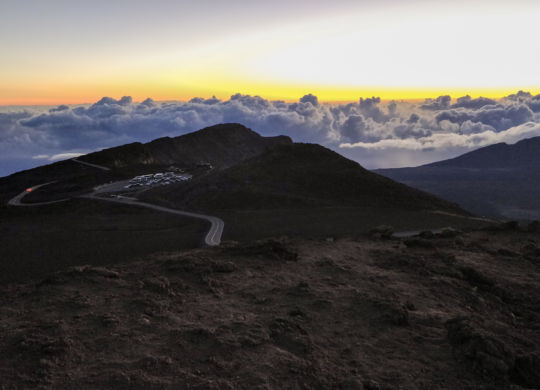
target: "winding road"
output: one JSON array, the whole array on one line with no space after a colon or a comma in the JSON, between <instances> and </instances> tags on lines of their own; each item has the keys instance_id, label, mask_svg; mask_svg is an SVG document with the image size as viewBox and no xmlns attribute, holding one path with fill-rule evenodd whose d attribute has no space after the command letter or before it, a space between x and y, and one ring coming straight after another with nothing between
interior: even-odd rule
<instances>
[{"instance_id":1,"label":"winding road","mask_svg":"<svg viewBox=\"0 0 540 390\"><path fill-rule=\"evenodd\" d=\"M224 221L218 217L172 209L148 203L142 202L135 198L120 196L112 198L99 197L92 193L92 194L81 196L84 198L105 201L152 209L157 211L169 213L192 218L202 219L211 223L211 227L205 237L205 244L209 246L217 246L220 244L224 226Z\"/></svg>"},{"instance_id":2,"label":"winding road","mask_svg":"<svg viewBox=\"0 0 540 390\"><path fill-rule=\"evenodd\" d=\"M83 198L111 202L152 209L158 211L193 218L201 219L210 222L211 226L204 239L205 244L209 246L216 246L220 245L224 227L224 221L218 217L195 213L177 210L139 201L134 198L119 196L108 198L96 196L96 190L93 193L81 196ZM47 205L62 202L70 199L64 199L50 202L30 203L22 203L21 201L25 196L41 187L54 183L54 181L42 184L33 186L22 192L13 198L9 200L7 204L11 206L23 206L27 207Z\"/></svg>"},{"instance_id":3,"label":"winding road","mask_svg":"<svg viewBox=\"0 0 540 390\"><path fill-rule=\"evenodd\" d=\"M210 223L210 228L205 237L204 241L207 246L216 246L220 245L224 227L224 221L218 217L201 214L178 210L140 201L138 199L119 195L112 197L106 197L98 196L101 192L98 185L91 194L81 196L81 198L103 201L146 208L158 211L182 216L192 218L202 219ZM65 201L70 199L64 199L50 202L30 203L21 203L22 198L31 192L54 182L50 182L31 187L16 196L7 202L9 206L37 206L53 204ZM413 230L409 231L395 232L391 237L398 238L404 238L413 237L418 235L425 230ZM445 228L437 229L426 229L435 234L442 232ZM116 183L107 184L108 187Z\"/></svg>"},{"instance_id":4,"label":"winding road","mask_svg":"<svg viewBox=\"0 0 540 390\"><path fill-rule=\"evenodd\" d=\"M79 160L76 158L72 158L71 160L80 164L86 165L87 166L96 168L102 170L106 171L110 171L110 168L99 165L86 162Z\"/></svg>"},{"instance_id":5,"label":"winding road","mask_svg":"<svg viewBox=\"0 0 540 390\"><path fill-rule=\"evenodd\" d=\"M36 190L41 187L54 183L56 182L54 181L30 187L16 196L9 200L7 204L11 206L37 206L48 205L66 201L70 199L64 199L53 201L44 202L30 203L22 203L21 201L23 197Z\"/></svg>"},{"instance_id":6,"label":"winding road","mask_svg":"<svg viewBox=\"0 0 540 390\"><path fill-rule=\"evenodd\" d=\"M210 222L210 228L205 237L204 241L207 246L216 246L220 245L224 227L224 221L218 217L195 213L173 209L149 203L139 201L138 199L123 196L107 197L97 196L108 191L117 184L122 188L125 182L116 182L96 187L91 194L80 196L83 198L97 200L146 208L162 212L193 218L201 219ZM54 183L54 182L43 183L29 188L8 201L8 205L13 206L39 206L52 204L66 201L70 199L63 199L49 202L31 203L21 203L23 197L41 187ZM420 234L422 230L397 232L392 235L395 238L403 238L412 237ZM95 164L88 163L73 157L72 161L101 170L109 171L109 168ZM439 233L444 229L428 229L435 233ZM105 191L99 187L108 187Z\"/></svg>"}]
</instances>

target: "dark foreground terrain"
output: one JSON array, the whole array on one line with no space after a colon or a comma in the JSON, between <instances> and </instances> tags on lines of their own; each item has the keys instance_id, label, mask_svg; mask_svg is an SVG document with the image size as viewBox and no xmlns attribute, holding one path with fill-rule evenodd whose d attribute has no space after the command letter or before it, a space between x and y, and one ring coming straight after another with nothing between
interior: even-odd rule
<instances>
[{"instance_id":1,"label":"dark foreground terrain","mask_svg":"<svg viewBox=\"0 0 540 390\"><path fill-rule=\"evenodd\" d=\"M207 224L196 219L179 217L140 208L109 203L96 200L72 199L66 202L37 207L0 207L0 283L18 282L32 278L41 277L46 274L72 266L83 264L100 265L132 261L156 252L199 247L208 228Z\"/></svg>"},{"instance_id":2,"label":"dark foreground terrain","mask_svg":"<svg viewBox=\"0 0 540 390\"><path fill-rule=\"evenodd\" d=\"M228 243L220 247L154 255L135 263L99 267L83 266L75 267L32 282L0 286L0 388L146 388L201 389L511 389L540 388L540 233L510 230L480 231L464 234L447 231L444 237L393 239L367 238L332 240L270 240L249 244Z\"/></svg>"}]
</instances>

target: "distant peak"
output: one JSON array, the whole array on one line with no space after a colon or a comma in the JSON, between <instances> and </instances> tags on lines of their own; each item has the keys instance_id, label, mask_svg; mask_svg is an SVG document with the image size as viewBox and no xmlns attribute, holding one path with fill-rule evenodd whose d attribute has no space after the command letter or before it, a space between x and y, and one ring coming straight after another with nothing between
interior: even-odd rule
<instances>
[{"instance_id":1,"label":"distant peak","mask_svg":"<svg viewBox=\"0 0 540 390\"><path fill-rule=\"evenodd\" d=\"M503 168L535 166L540 162L540 137L534 137L521 140L512 144L502 142L490 145L477 149L454 158L424 165L428 167L450 167L473 168Z\"/></svg>"},{"instance_id":2,"label":"distant peak","mask_svg":"<svg viewBox=\"0 0 540 390\"><path fill-rule=\"evenodd\" d=\"M260 137L262 136L251 129L239 123L221 123L223 124L218 124L204 128L195 132L186 134L187 136L192 135L210 135L218 137L225 135L244 135L252 137Z\"/></svg>"},{"instance_id":3,"label":"distant peak","mask_svg":"<svg viewBox=\"0 0 540 390\"><path fill-rule=\"evenodd\" d=\"M243 130L254 131L239 123L230 122L232 123L223 123L210 126L207 127L200 130L200 131L204 131L209 130L209 131L214 130Z\"/></svg>"}]
</instances>

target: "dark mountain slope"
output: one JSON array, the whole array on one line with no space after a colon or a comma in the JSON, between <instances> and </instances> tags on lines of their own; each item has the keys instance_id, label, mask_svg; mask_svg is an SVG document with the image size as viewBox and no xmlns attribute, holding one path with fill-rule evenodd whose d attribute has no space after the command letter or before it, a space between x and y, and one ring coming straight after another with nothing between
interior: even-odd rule
<instances>
[{"instance_id":1,"label":"dark mountain slope","mask_svg":"<svg viewBox=\"0 0 540 390\"><path fill-rule=\"evenodd\" d=\"M0 195L4 203L0 208L0 232L3 239L0 254L0 270L5 280L13 280L69 265L124 261L156 250L179 250L196 246L206 228L200 221L187 218L182 219L132 207L101 203L95 200L73 199L99 185L162 169L161 165L140 165L145 162L154 164L174 161L195 164L202 160L215 165L216 169L194 169L192 180L141 193L142 188L135 189L129 195L187 210L204 210L225 220L225 240L241 241L286 235L301 237L356 236L380 224L389 224L400 230L438 228L443 226L468 227L471 221L459 207L365 170L356 163L318 145L293 144L288 137L265 138L240 125L220 125L174 139L161 139L145 145L119 147L93 154L94 162L105 166L132 164L106 171L69 160L18 173L0 180ZM58 182L32 192L26 199L29 203L69 198L68 202L45 206L25 208L6 206L5 202L28 187L53 180ZM118 183L121 192L126 188Z\"/></svg>"},{"instance_id":2,"label":"dark mountain slope","mask_svg":"<svg viewBox=\"0 0 540 390\"><path fill-rule=\"evenodd\" d=\"M269 149L265 153L222 171L217 171L194 180L190 183L169 186L153 190L143 195L145 199L166 201L180 207L203 210L230 209L251 209L323 206L344 206L390 208L409 210L440 210L457 213L464 213L459 207L366 170L356 163L319 145L295 143L279 145Z\"/></svg>"},{"instance_id":3,"label":"dark mountain slope","mask_svg":"<svg viewBox=\"0 0 540 390\"><path fill-rule=\"evenodd\" d=\"M504 143L500 143L481 148L452 159L446 160L425 165L425 167L449 168L490 169L494 168L505 169L525 169L533 167L540 167L540 137L536 137L523 140L511 145Z\"/></svg>"},{"instance_id":4,"label":"dark mountain slope","mask_svg":"<svg viewBox=\"0 0 540 390\"><path fill-rule=\"evenodd\" d=\"M262 153L269 147L278 144L289 144L293 141L287 136L264 137L240 124L229 123L217 125L174 138L164 137L145 144L133 143L107 149L80 157L77 159L111 168L111 171L104 171L68 160L58 162L16 173L0 179L0 200L2 204L26 188L38 184L57 181L52 187L47 187L47 191L57 191L57 195L45 200L75 196L96 185L162 169L171 165L191 169L202 164L208 164L217 169L227 167Z\"/></svg>"},{"instance_id":5,"label":"dark mountain slope","mask_svg":"<svg viewBox=\"0 0 540 390\"><path fill-rule=\"evenodd\" d=\"M174 138L164 137L145 144L134 143L89 154L81 158L84 161L116 168L140 165L168 165L175 164L184 167L191 167L201 163L209 163L218 168L228 167L246 159L260 154L270 146L282 143L287 144L292 142L290 138L285 136L271 137L264 137L240 124L231 123L212 126L201 130Z\"/></svg>"},{"instance_id":6,"label":"dark mountain slope","mask_svg":"<svg viewBox=\"0 0 540 390\"><path fill-rule=\"evenodd\" d=\"M434 194L450 201L455 202L474 213L494 217L505 217L515 219L540 219L540 137L529 138L512 145L504 144L497 144L482 148L452 159L413 168L389 169L383 169L374 171L392 179Z\"/></svg>"},{"instance_id":7,"label":"dark mountain slope","mask_svg":"<svg viewBox=\"0 0 540 390\"><path fill-rule=\"evenodd\" d=\"M76 188L76 192L84 188L90 188L98 184L121 179L123 176L120 172L114 171L105 171L86 166L75 162L71 160L65 160L18 172L6 177L0 178L0 209L4 208L7 201L25 189L38 184L57 181ZM64 197L60 193L59 197Z\"/></svg>"},{"instance_id":8,"label":"dark mountain slope","mask_svg":"<svg viewBox=\"0 0 540 390\"><path fill-rule=\"evenodd\" d=\"M83 156L77 159L113 168L109 172L72 161L67 161L14 175L3 182L0 189L6 201L30 186L54 180L58 182L31 193L26 199L30 202L37 202L71 198L91 191L94 186L129 178L145 173L162 171L171 165L188 170L193 176L192 180L148 190L148 187L129 189L130 196L180 209L198 211L222 217L226 224L226 239L245 240L284 235L303 237L356 235L381 224L389 224L400 230L435 228L445 226L468 227L472 222L460 207L368 171L356 163L319 145L307 144L295 144L287 137L263 137L241 125L225 123L175 138L162 138L146 144L131 144ZM214 169L196 168L204 163L213 165ZM124 184L120 184L119 190L124 190Z\"/></svg>"}]
</instances>

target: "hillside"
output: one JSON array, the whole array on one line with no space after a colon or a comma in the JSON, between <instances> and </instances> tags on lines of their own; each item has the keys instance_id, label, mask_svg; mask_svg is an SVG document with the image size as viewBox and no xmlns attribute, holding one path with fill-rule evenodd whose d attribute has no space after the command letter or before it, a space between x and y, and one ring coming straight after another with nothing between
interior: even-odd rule
<instances>
[{"instance_id":1,"label":"hillside","mask_svg":"<svg viewBox=\"0 0 540 390\"><path fill-rule=\"evenodd\" d=\"M513 145L497 144L482 148L452 159L413 168L385 169L376 170L375 172L405 184L431 193L460 205L475 214L513 219L540 219L540 187L536 184L540 182L540 137L523 140Z\"/></svg>"},{"instance_id":2,"label":"hillside","mask_svg":"<svg viewBox=\"0 0 540 390\"><path fill-rule=\"evenodd\" d=\"M190 182L149 190L139 195L141 199L175 208L195 210L221 217L226 223L224 234L226 239L245 241L284 235L295 237L354 236L368 231L377 225L386 224L401 230L421 229L451 226L462 228L480 226L483 222L471 219L462 209L455 205L368 171L355 162L319 145L295 143L271 147L263 154L223 170L196 177Z\"/></svg>"},{"instance_id":3,"label":"hillside","mask_svg":"<svg viewBox=\"0 0 540 390\"><path fill-rule=\"evenodd\" d=\"M160 139L143 147L161 157L172 151L172 146L186 149L186 153L173 156L178 165L193 173L193 179L163 186L126 188L129 179L142 173L161 172L169 165L141 165L138 157L132 160L117 152L124 147L110 149L79 159L107 166L105 156L123 165L130 161L134 164L104 170L69 160L18 173L0 180L0 230L4 239L0 251L2 279L6 281L20 280L71 265L110 262L123 262L137 256L161 250L177 250L196 247L201 244L206 225L196 219L175 217L157 212L143 211L128 205L116 205L79 197L92 192L94 187L112 186L113 190L102 192L99 196L110 199L120 194L186 211L198 211L221 218L225 222L224 239L244 242L285 235L293 237L354 237L382 224L392 225L397 231L451 226L462 229L483 225L482 221L473 220L459 207L365 170L356 163L318 145L294 144L286 137L265 138L240 125L230 124L216 126L173 139ZM32 185L56 181L25 196L22 203L45 202L70 198L67 202L30 208L7 206L7 201ZM184 164L199 164L199 158L213 166L189 170ZM162 157L159 164L172 162Z\"/></svg>"},{"instance_id":4,"label":"hillside","mask_svg":"<svg viewBox=\"0 0 540 390\"><path fill-rule=\"evenodd\" d=\"M269 137L264 137L240 124L229 123L212 126L195 132L172 138L168 137L160 138L145 144L133 143L89 154L81 158L85 161L110 167L117 168L141 165L177 165L190 168L202 163L209 163L214 167L220 168L227 167L251 157L258 155L272 145L292 143L291 139L285 136Z\"/></svg>"},{"instance_id":5,"label":"hillside","mask_svg":"<svg viewBox=\"0 0 540 390\"><path fill-rule=\"evenodd\" d=\"M124 262L145 255L163 250L179 250L200 246L207 228L206 224L196 219L178 217L127 206L110 204L78 197L92 191L95 186L129 179L136 175L152 172L159 172L173 163L196 174L205 175L209 167L197 168L201 162L210 164L216 170L261 153L272 145L291 142L288 137L263 137L241 125L235 123L215 126L175 138L164 138L145 144L127 145L79 157L84 161L97 163L111 169L105 170L82 164L72 160L66 160L19 172L0 179L0 231L2 238L0 249L0 283L18 281L48 272L79 264L97 265L107 263ZM52 182L52 183L25 196L23 203L44 202L62 199L72 199L67 202L52 205L26 208L7 206L7 201L31 186Z\"/></svg>"},{"instance_id":6,"label":"hillside","mask_svg":"<svg viewBox=\"0 0 540 390\"><path fill-rule=\"evenodd\" d=\"M172 138L167 137L158 139L145 144L134 143L111 148L81 156L77 159L110 168L110 171L99 170L70 160L61 161L19 172L0 179L0 202L4 203L19 192L35 184L56 181L54 185L45 189L51 200L80 195L93 186L111 181L125 179L144 173L160 171L172 165L190 171L206 171L210 166L214 169L221 169L260 154L273 145L293 143L287 136L264 137L240 124L230 123L212 126L184 135Z\"/></svg>"},{"instance_id":7,"label":"hillside","mask_svg":"<svg viewBox=\"0 0 540 390\"><path fill-rule=\"evenodd\" d=\"M75 193L85 188L90 188L94 185L113 180L118 180L124 177L121 172L99 170L80 164L76 163L71 160L65 160L18 172L6 177L0 178L0 210L5 207L6 202L14 196L29 187L38 184L56 181L64 183L71 188L67 192L73 190L72 186L76 186Z\"/></svg>"},{"instance_id":8,"label":"hillside","mask_svg":"<svg viewBox=\"0 0 540 390\"><path fill-rule=\"evenodd\" d=\"M481 148L454 158L425 165L423 167L450 168L487 169L535 169L540 168L540 137L525 139L513 144L500 143Z\"/></svg>"},{"instance_id":9,"label":"hillside","mask_svg":"<svg viewBox=\"0 0 540 390\"><path fill-rule=\"evenodd\" d=\"M264 209L302 207L355 206L412 210L437 210L465 214L459 207L422 192L397 183L364 169L357 163L319 145L296 143L279 145L269 149L264 153L221 171L216 171L195 179L191 183L174 185L152 190L143 194L144 199L157 199L171 203L179 207L202 210L233 209Z\"/></svg>"},{"instance_id":10,"label":"hillside","mask_svg":"<svg viewBox=\"0 0 540 390\"><path fill-rule=\"evenodd\" d=\"M540 388L539 322L540 288L539 248L530 242L538 233L502 231L472 233L456 237L397 240L281 241L271 241L154 255L135 263L97 267L83 266L71 268L25 284L0 286L0 374L3 388L77 389L82 388L216 389L527 389Z\"/></svg>"}]
</instances>

